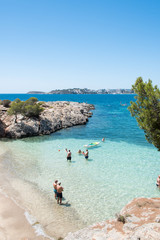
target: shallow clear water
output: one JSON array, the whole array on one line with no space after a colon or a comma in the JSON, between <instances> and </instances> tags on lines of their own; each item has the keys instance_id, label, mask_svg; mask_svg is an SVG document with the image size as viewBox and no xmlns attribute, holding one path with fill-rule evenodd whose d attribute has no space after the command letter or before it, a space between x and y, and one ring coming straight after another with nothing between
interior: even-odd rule
<instances>
[{"instance_id":1,"label":"shallow clear water","mask_svg":"<svg viewBox=\"0 0 160 240\"><path fill-rule=\"evenodd\" d=\"M135 120L131 117L129 112L125 106L121 106L120 102L129 104L134 95L53 95L37 95L38 99L47 101L66 100L93 103L96 108L93 112L93 117L89 121L87 125L75 127L59 131L49 136L37 137L13 141L7 140L1 142L1 146L5 145L12 151L12 165L8 160L8 167L15 172L17 176L32 183L49 198L53 199L52 183L56 179L62 182L64 189L64 203L68 203L71 211L74 210L79 218L87 224L104 220L115 215L124 205L136 197L160 197L160 192L155 188L155 183L159 170L159 162L160 154L154 147L146 142L143 131L139 129ZM100 145L95 148L89 149L89 159L87 162L82 155L77 154L78 149L85 150L84 145L94 141L100 141ZM72 162L67 162L65 148L70 149L72 153ZM5 96L0 94L0 99L12 99L13 95ZM26 99L31 95L20 95L19 98ZM101 142L102 137L106 137L106 142Z\"/></svg>"}]
</instances>

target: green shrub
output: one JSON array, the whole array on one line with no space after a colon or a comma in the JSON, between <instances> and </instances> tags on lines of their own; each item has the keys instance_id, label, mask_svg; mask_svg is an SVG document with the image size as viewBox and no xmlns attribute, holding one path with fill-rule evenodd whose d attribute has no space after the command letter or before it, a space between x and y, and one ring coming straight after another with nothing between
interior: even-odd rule
<instances>
[{"instance_id":1,"label":"green shrub","mask_svg":"<svg viewBox=\"0 0 160 240\"><path fill-rule=\"evenodd\" d=\"M23 111L23 102L19 99L17 99L13 101L10 106L10 110L9 108L8 113L10 115L15 115L19 113L21 113L22 115Z\"/></svg>"},{"instance_id":2,"label":"green shrub","mask_svg":"<svg viewBox=\"0 0 160 240\"><path fill-rule=\"evenodd\" d=\"M28 117L39 117L40 114L43 110L42 106L41 108L41 103L37 103L38 100L37 99L32 97L32 98L29 99L25 101L21 101L20 99L17 99L12 102L9 111L8 109L8 114L10 115L14 115L18 114L18 113Z\"/></svg>"},{"instance_id":3,"label":"green shrub","mask_svg":"<svg viewBox=\"0 0 160 240\"><path fill-rule=\"evenodd\" d=\"M3 100L2 103L3 106L7 108L11 107L10 106L11 101L9 100Z\"/></svg>"},{"instance_id":4,"label":"green shrub","mask_svg":"<svg viewBox=\"0 0 160 240\"><path fill-rule=\"evenodd\" d=\"M38 99L34 97L32 97L30 98L24 102L24 105L35 105L38 101Z\"/></svg>"},{"instance_id":5,"label":"green shrub","mask_svg":"<svg viewBox=\"0 0 160 240\"><path fill-rule=\"evenodd\" d=\"M119 215L117 219L118 221L123 223L124 225L126 221L124 216L123 215Z\"/></svg>"},{"instance_id":6,"label":"green shrub","mask_svg":"<svg viewBox=\"0 0 160 240\"><path fill-rule=\"evenodd\" d=\"M38 117L43 110L43 109L39 103L38 104L30 105L28 105L24 106L24 115L28 117Z\"/></svg>"}]
</instances>

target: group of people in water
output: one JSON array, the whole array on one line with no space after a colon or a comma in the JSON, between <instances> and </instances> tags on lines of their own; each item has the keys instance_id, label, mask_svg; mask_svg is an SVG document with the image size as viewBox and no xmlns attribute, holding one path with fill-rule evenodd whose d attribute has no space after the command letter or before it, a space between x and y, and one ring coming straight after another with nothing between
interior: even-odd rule
<instances>
[{"instance_id":1,"label":"group of people in water","mask_svg":"<svg viewBox=\"0 0 160 240\"><path fill-rule=\"evenodd\" d=\"M88 160L89 154L89 152L87 148L85 152L80 150L78 150L78 154L83 154L86 160L87 158ZM66 149L67 155L67 161L70 160L71 162L71 151Z\"/></svg>"},{"instance_id":2,"label":"group of people in water","mask_svg":"<svg viewBox=\"0 0 160 240\"><path fill-rule=\"evenodd\" d=\"M53 182L53 187L54 189L53 190L55 194L55 199L57 200L57 204L60 204L61 206L62 202L62 191L65 189L61 186L61 182L58 182L58 180L55 180L54 184Z\"/></svg>"},{"instance_id":3,"label":"group of people in water","mask_svg":"<svg viewBox=\"0 0 160 240\"><path fill-rule=\"evenodd\" d=\"M89 152L87 148L85 152L80 150L80 148L77 153L81 155L81 154L84 155L85 159L88 159L89 155ZM69 150L66 149L68 148L65 149L67 153L67 162L69 160L70 162L72 157L71 156L71 151ZM105 138L102 138L102 142L106 141L105 140Z\"/></svg>"},{"instance_id":4,"label":"group of people in water","mask_svg":"<svg viewBox=\"0 0 160 240\"><path fill-rule=\"evenodd\" d=\"M62 193L64 189L61 185L61 182L58 182L58 180L55 180L53 184L53 189L55 196L56 201L57 199L57 204L60 204L61 206L62 202L62 197L63 197ZM80 154L84 155L85 159L88 159L89 155L89 152L87 148L85 152L80 150L79 148L78 153L78 154L82 155ZM72 158L71 153L71 151L66 149L65 149L67 153L67 161L69 160L70 162ZM105 138L103 138L102 141L103 143L105 140Z\"/></svg>"}]
</instances>

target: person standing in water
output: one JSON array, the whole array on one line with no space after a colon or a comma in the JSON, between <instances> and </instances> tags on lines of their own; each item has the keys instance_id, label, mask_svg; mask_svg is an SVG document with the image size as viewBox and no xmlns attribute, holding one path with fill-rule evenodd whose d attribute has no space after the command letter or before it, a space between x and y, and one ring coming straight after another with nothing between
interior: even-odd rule
<instances>
[{"instance_id":1,"label":"person standing in water","mask_svg":"<svg viewBox=\"0 0 160 240\"><path fill-rule=\"evenodd\" d=\"M57 197L57 186L58 180L55 180L55 182L53 184L55 196L55 200Z\"/></svg>"},{"instance_id":2,"label":"person standing in water","mask_svg":"<svg viewBox=\"0 0 160 240\"><path fill-rule=\"evenodd\" d=\"M62 192L64 189L61 185L60 181L57 185L57 204L60 204L58 203L62 204Z\"/></svg>"},{"instance_id":3,"label":"person standing in water","mask_svg":"<svg viewBox=\"0 0 160 240\"><path fill-rule=\"evenodd\" d=\"M85 154L84 152L85 159L88 159L89 155L89 152L87 148Z\"/></svg>"},{"instance_id":4,"label":"person standing in water","mask_svg":"<svg viewBox=\"0 0 160 240\"><path fill-rule=\"evenodd\" d=\"M67 156L67 161L70 160L71 162L71 151L69 149L68 152L66 148Z\"/></svg>"},{"instance_id":5,"label":"person standing in water","mask_svg":"<svg viewBox=\"0 0 160 240\"><path fill-rule=\"evenodd\" d=\"M156 186L160 188L160 174L157 178Z\"/></svg>"}]
</instances>

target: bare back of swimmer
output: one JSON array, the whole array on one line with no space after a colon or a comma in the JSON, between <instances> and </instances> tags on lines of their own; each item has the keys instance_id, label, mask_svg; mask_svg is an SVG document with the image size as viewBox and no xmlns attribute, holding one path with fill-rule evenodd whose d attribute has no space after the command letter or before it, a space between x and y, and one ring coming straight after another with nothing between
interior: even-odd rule
<instances>
[{"instance_id":1,"label":"bare back of swimmer","mask_svg":"<svg viewBox=\"0 0 160 240\"><path fill-rule=\"evenodd\" d=\"M70 160L71 162L71 151L69 149L68 152L66 148L67 156L67 160Z\"/></svg>"}]
</instances>

